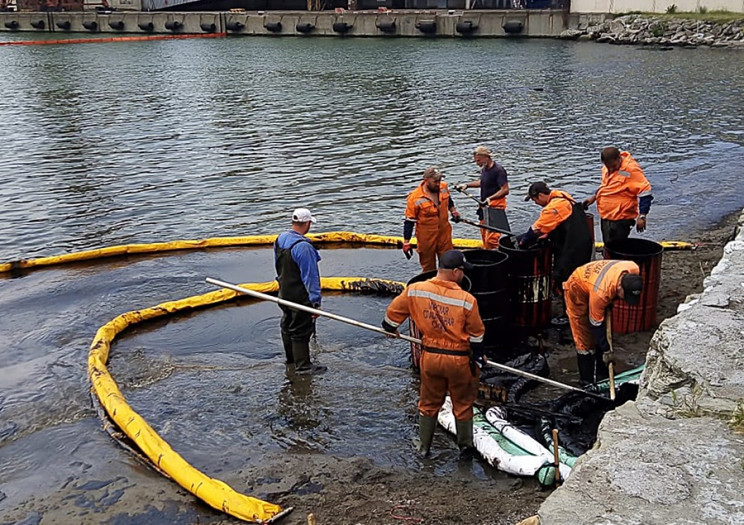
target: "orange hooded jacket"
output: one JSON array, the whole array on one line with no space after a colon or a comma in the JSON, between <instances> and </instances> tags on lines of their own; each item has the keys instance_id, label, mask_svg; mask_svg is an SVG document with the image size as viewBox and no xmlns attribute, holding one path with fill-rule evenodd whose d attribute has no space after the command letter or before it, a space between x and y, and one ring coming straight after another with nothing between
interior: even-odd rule
<instances>
[{"instance_id":1,"label":"orange hooded jacket","mask_svg":"<svg viewBox=\"0 0 744 525\"><path fill-rule=\"evenodd\" d=\"M602 180L596 195L597 208L600 218L615 221L619 220L636 219L639 213L638 204L638 198L651 194L652 188L639 165L628 152L621 152L621 164L619 170L610 174L606 166L602 166Z\"/></svg>"}]
</instances>

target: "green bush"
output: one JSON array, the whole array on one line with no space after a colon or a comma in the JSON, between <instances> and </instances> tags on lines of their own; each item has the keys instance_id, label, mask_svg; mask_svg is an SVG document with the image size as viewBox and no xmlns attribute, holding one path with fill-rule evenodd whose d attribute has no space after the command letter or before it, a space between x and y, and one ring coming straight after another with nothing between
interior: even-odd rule
<instances>
[{"instance_id":1,"label":"green bush","mask_svg":"<svg viewBox=\"0 0 744 525\"><path fill-rule=\"evenodd\" d=\"M666 8L666 13L669 14L674 14L677 12L677 8L676 4L672 4Z\"/></svg>"},{"instance_id":2,"label":"green bush","mask_svg":"<svg viewBox=\"0 0 744 525\"><path fill-rule=\"evenodd\" d=\"M662 37L666 31L667 27L665 23L664 22L660 22L651 27L651 32L654 37Z\"/></svg>"},{"instance_id":3,"label":"green bush","mask_svg":"<svg viewBox=\"0 0 744 525\"><path fill-rule=\"evenodd\" d=\"M708 11L707 7L703 6L701 6L698 8L698 12L702 14L708 13L706 12Z\"/></svg>"}]
</instances>

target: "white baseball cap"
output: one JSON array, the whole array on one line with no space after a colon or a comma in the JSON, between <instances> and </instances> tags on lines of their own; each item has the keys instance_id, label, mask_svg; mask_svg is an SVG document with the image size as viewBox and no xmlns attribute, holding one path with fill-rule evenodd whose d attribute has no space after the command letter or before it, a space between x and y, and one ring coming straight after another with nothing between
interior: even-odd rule
<instances>
[{"instance_id":1,"label":"white baseball cap","mask_svg":"<svg viewBox=\"0 0 744 525\"><path fill-rule=\"evenodd\" d=\"M302 223L310 222L314 224L318 221L314 218L309 210L305 208L299 208L294 210L292 217L292 221Z\"/></svg>"}]
</instances>

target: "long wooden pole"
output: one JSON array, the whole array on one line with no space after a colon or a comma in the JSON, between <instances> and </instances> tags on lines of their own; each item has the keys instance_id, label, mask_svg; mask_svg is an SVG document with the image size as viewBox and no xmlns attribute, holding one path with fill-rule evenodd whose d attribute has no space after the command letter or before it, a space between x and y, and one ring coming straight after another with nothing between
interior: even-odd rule
<instances>
[{"instance_id":1,"label":"long wooden pole","mask_svg":"<svg viewBox=\"0 0 744 525\"><path fill-rule=\"evenodd\" d=\"M610 362L608 366L609 381L610 391L609 389L610 400L615 401L616 397L615 381L614 376L614 362ZM610 349L611 354L614 356L613 342L612 337L612 311L610 310L606 315L607 319L606 324L606 330L608 342Z\"/></svg>"},{"instance_id":2,"label":"long wooden pole","mask_svg":"<svg viewBox=\"0 0 744 525\"><path fill-rule=\"evenodd\" d=\"M206 282L221 287L225 288L260 299L272 302L311 314L329 318L362 328L389 336L397 337L404 340L414 343L421 344L421 340L406 335L400 334L396 335L386 331L383 328L361 322L335 314L282 299L266 294L252 290L230 283L211 278L206 278Z\"/></svg>"},{"instance_id":3,"label":"long wooden pole","mask_svg":"<svg viewBox=\"0 0 744 525\"><path fill-rule=\"evenodd\" d=\"M417 344L423 344L420 339L401 334L395 335L379 327L358 321L335 314L282 299L223 281L211 278L206 278L206 282L220 287L225 288L260 299L272 302L298 310L339 321L388 336L393 336ZM529 378L539 382L604 400L608 400L604 396L546 378L502 364L487 360L488 365L507 372Z\"/></svg>"}]
</instances>

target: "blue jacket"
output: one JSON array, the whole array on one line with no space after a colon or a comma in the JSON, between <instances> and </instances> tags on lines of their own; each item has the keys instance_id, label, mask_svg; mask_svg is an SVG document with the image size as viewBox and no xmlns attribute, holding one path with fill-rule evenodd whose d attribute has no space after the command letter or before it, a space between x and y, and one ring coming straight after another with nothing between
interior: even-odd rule
<instances>
[{"instance_id":1,"label":"blue jacket","mask_svg":"<svg viewBox=\"0 0 744 525\"><path fill-rule=\"evenodd\" d=\"M298 240L307 238L293 230L289 230L279 235L277 240L277 244L280 249L286 249L293 244L294 245L291 251L292 258L298 266L300 270L302 281L308 292L310 303L320 305L321 303L321 297L320 276L318 266L318 262L322 259L316 248L309 242L297 242Z\"/></svg>"}]
</instances>

